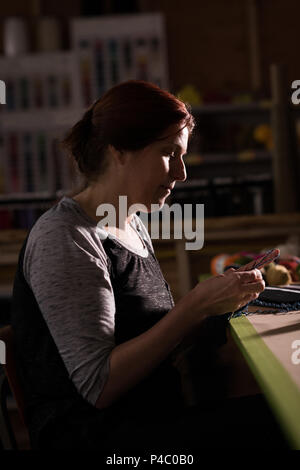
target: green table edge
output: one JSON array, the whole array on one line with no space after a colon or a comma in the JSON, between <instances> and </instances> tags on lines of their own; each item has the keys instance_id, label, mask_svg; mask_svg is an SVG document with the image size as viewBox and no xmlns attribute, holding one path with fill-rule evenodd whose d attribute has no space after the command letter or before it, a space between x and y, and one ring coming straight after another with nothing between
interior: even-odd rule
<instances>
[{"instance_id":1,"label":"green table edge","mask_svg":"<svg viewBox=\"0 0 300 470\"><path fill-rule=\"evenodd\" d=\"M294 449L300 449L300 391L296 384L282 365L259 335L245 315L230 320L230 330L233 338L238 346L271 407L281 426L289 444Z\"/></svg>"}]
</instances>

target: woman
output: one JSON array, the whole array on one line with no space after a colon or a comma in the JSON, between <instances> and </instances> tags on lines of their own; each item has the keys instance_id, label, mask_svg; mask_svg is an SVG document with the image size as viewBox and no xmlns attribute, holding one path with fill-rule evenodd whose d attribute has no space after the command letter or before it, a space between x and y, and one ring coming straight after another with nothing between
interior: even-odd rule
<instances>
[{"instance_id":1,"label":"woman","mask_svg":"<svg viewBox=\"0 0 300 470\"><path fill-rule=\"evenodd\" d=\"M146 447L151 444L162 445L177 442L193 444L193 437L187 437L186 429L178 425L185 416L180 387L180 377L172 362L173 352L195 331L200 331L211 317L221 317L221 337L225 329L224 313L236 310L257 297L265 287L260 272L256 270L239 273L232 271L199 284L175 305L168 285L162 275L147 231L135 213L119 216L118 199L120 195L127 196L128 205L143 204L150 212L152 203L162 205L177 181L185 181L186 175L183 159L194 124L193 118L181 101L152 84L139 81L129 81L116 86L110 90L90 108L65 138L64 145L70 151L86 181L85 188L72 198L65 197L38 220L28 236L21 253L14 288L13 322L21 381L25 390L27 422L34 448L67 448L104 449L116 446ZM101 217L96 214L99 205L111 203L117 211L117 226L99 227ZM194 437L198 443L203 442L203 435Z\"/></svg>"}]
</instances>

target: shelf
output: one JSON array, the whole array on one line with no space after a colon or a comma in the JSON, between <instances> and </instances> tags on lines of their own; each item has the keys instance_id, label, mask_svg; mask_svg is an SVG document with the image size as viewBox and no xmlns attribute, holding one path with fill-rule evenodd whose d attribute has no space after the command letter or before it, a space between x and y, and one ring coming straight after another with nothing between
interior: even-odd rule
<instances>
[{"instance_id":1,"label":"shelf","mask_svg":"<svg viewBox=\"0 0 300 470\"><path fill-rule=\"evenodd\" d=\"M205 219L205 234L230 233L234 230L240 235L240 231L248 232L252 230L263 229L267 232L271 232L276 228L280 228L285 234L289 235L289 232L300 233L300 212L293 212L291 213L285 213L257 215L246 215L219 217ZM16 229L14 230L4 230L0 231L0 245L2 244L16 242L23 242L28 232L28 230ZM172 242L173 223L171 220L171 240L155 240L155 243L160 242L165 243ZM192 225L194 231L196 227L196 222L193 218ZM220 238L218 234L216 238Z\"/></svg>"},{"instance_id":2,"label":"shelf","mask_svg":"<svg viewBox=\"0 0 300 470\"><path fill-rule=\"evenodd\" d=\"M0 266L6 266L17 265L19 253L1 253L0 258Z\"/></svg>"},{"instance_id":3,"label":"shelf","mask_svg":"<svg viewBox=\"0 0 300 470\"><path fill-rule=\"evenodd\" d=\"M3 244L22 243L23 243L24 240L28 232L27 230L21 229L5 229L0 231L0 247L2 243Z\"/></svg>"},{"instance_id":4,"label":"shelf","mask_svg":"<svg viewBox=\"0 0 300 470\"><path fill-rule=\"evenodd\" d=\"M243 103L237 104L239 103L209 104L192 107L192 112L199 114L222 113L244 113L255 111L253 112L269 111L272 106L272 102L267 100L265 101L249 103Z\"/></svg>"},{"instance_id":5,"label":"shelf","mask_svg":"<svg viewBox=\"0 0 300 470\"><path fill-rule=\"evenodd\" d=\"M36 201L47 201L55 199L59 197L54 194L49 192L37 192L33 193L18 193L0 194L0 203L5 202L3 203L13 202L11 203L18 202L22 202L27 201L25 202Z\"/></svg>"},{"instance_id":6,"label":"shelf","mask_svg":"<svg viewBox=\"0 0 300 470\"><path fill-rule=\"evenodd\" d=\"M49 110L33 110L31 109L27 111L0 111L0 127L1 131L9 131L13 128L13 131L22 130L47 129L53 129L63 127L69 127L82 117L84 110L80 108L71 108L69 109L58 109L60 108Z\"/></svg>"},{"instance_id":7,"label":"shelf","mask_svg":"<svg viewBox=\"0 0 300 470\"><path fill-rule=\"evenodd\" d=\"M242 184L247 184L249 185L262 183L266 182L270 182L272 179L272 174L267 172L254 175L236 176L219 176L208 178L191 178L184 182L177 182L173 191L180 190L190 189L195 188L195 189L206 188L209 186L214 185L212 186L225 185L236 186Z\"/></svg>"},{"instance_id":8,"label":"shelf","mask_svg":"<svg viewBox=\"0 0 300 470\"><path fill-rule=\"evenodd\" d=\"M190 167L200 165L208 165L231 163L238 163L264 161L272 161L272 153L264 150L250 150L252 149L233 153L228 152L222 153L203 153L187 154L186 159L186 166Z\"/></svg>"}]
</instances>

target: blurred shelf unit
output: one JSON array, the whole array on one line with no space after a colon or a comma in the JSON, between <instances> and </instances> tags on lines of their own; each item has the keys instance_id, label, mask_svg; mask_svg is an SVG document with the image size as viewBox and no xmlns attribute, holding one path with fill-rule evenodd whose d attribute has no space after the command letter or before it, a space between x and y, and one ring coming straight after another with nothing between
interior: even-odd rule
<instances>
[{"instance_id":1,"label":"blurred shelf unit","mask_svg":"<svg viewBox=\"0 0 300 470\"><path fill-rule=\"evenodd\" d=\"M0 107L1 111L1 117L8 114L23 111L38 111L65 109L81 106L78 73L78 63L76 54L73 52L51 52L46 53L29 54L15 57L0 57L0 62L1 78L4 82L6 87L6 105Z\"/></svg>"},{"instance_id":2,"label":"blurred shelf unit","mask_svg":"<svg viewBox=\"0 0 300 470\"><path fill-rule=\"evenodd\" d=\"M273 141L271 121L272 101L267 100L259 102L207 104L193 107L192 111L196 121L196 126L189 147L189 151L185 158L188 180L183 183L177 183L171 200L182 204L199 202L205 204L205 217L220 217L233 215L270 213L274 212L273 201L273 172L272 165Z\"/></svg>"},{"instance_id":3,"label":"blurred shelf unit","mask_svg":"<svg viewBox=\"0 0 300 470\"><path fill-rule=\"evenodd\" d=\"M70 52L42 53L25 55L14 58L0 57L0 78L5 84L6 104L0 106L0 228L30 228L38 216L53 204L58 197L75 188L80 179L71 162L62 151L60 142L69 128L82 117L84 110L112 86L127 79L142 79L152 81L163 87L168 88L167 61L164 21L161 14L156 13L94 18L77 18L70 21L73 47Z\"/></svg>"},{"instance_id":4,"label":"blurred shelf unit","mask_svg":"<svg viewBox=\"0 0 300 470\"><path fill-rule=\"evenodd\" d=\"M169 87L165 29L164 18L159 12L150 14L116 15L112 17L76 19L71 20L71 31L73 48L79 55L79 76L83 106L87 106L110 88L120 82L132 79L146 80L155 83L164 89Z\"/></svg>"},{"instance_id":5,"label":"blurred shelf unit","mask_svg":"<svg viewBox=\"0 0 300 470\"><path fill-rule=\"evenodd\" d=\"M59 192L69 189L74 178L74 169L71 163L62 153L59 143L66 131L82 113L79 84L77 55L73 52L59 52L32 54L10 58L4 57L0 58L1 77L6 85L6 104L0 106L0 228L30 228L35 221L51 204Z\"/></svg>"},{"instance_id":6,"label":"blurred shelf unit","mask_svg":"<svg viewBox=\"0 0 300 470\"><path fill-rule=\"evenodd\" d=\"M75 112L70 113L66 116L64 111L51 112L47 111L39 111L38 115L30 113L12 113L9 118L1 121L0 148L0 211L1 215L0 228L30 228L38 216L51 205L51 201L56 200L59 194L70 190L78 179L73 163L62 151L60 142L66 131L72 124ZM16 114L14 120L12 114ZM68 124L64 121L69 119Z\"/></svg>"},{"instance_id":7,"label":"blurred shelf unit","mask_svg":"<svg viewBox=\"0 0 300 470\"><path fill-rule=\"evenodd\" d=\"M0 128L0 141L1 173L3 177L1 181L1 196L24 194L47 193L54 193L59 190L67 189L73 176L71 165L63 154L61 149L60 142L68 128L81 116L82 112L76 108L72 110L46 111L24 113L2 113Z\"/></svg>"},{"instance_id":8,"label":"blurred shelf unit","mask_svg":"<svg viewBox=\"0 0 300 470\"><path fill-rule=\"evenodd\" d=\"M164 17L157 13L95 18L75 18L70 21L72 50L68 52L30 54L13 58L0 58L0 79L6 83L6 104L0 106L0 194L1 228L29 228L40 212L51 205L62 194L72 189L78 182L78 177L71 163L62 152L60 142L66 132L82 115L84 110L112 86L127 79L142 79L157 83L160 87L168 89L169 84ZM183 204L199 202L205 204L205 217L212 217L248 214L260 214L273 212L274 179L273 162L275 135L271 118L275 105L273 99L256 102L235 102L194 106L192 110L197 123L186 160L188 179L184 184L177 184L171 196L173 201Z\"/></svg>"},{"instance_id":9,"label":"blurred shelf unit","mask_svg":"<svg viewBox=\"0 0 300 470\"><path fill-rule=\"evenodd\" d=\"M273 205L272 194L273 186L272 179L269 173L254 176L236 177L216 177L209 179L198 179L190 180L186 185L178 183L172 197L172 203L186 204L190 204L194 206L198 203L204 204L204 217L218 217L233 216L251 214L259 215L273 212ZM196 216L195 211L192 216Z\"/></svg>"},{"instance_id":10,"label":"blurred shelf unit","mask_svg":"<svg viewBox=\"0 0 300 470\"><path fill-rule=\"evenodd\" d=\"M72 48L70 52L41 53L24 55L13 58L5 57L0 57L0 68L1 78L6 86L6 106L0 106L7 111L34 110L76 108L87 108L107 90L118 83L131 79L139 79L153 82L164 88L168 88L168 69L164 17L159 13L152 13L86 18L73 18L70 22Z\"/></svg>"},{"instance_id":11,"label":"blurred shelf unit","mask_svg":"<svg viewBox=\"0 0 300 470\"><path fill-rule=\"evenodd\" d=\"M261 101L253 102L247 101L249 102L235 102L215 103L199 105L193 106L193 112L200 114L231 113L247 113L253 111L253 112L260 111L267 111L271 109L272 105L272 100L263 100Z\"/></svg>"}]
</instances>

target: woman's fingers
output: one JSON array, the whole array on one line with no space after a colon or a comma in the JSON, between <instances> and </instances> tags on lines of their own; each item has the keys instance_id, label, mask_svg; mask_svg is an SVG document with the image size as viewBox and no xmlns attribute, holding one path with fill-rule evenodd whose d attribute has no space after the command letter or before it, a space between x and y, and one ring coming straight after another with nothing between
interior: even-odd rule
<instances>
[{"instance_id":1,"label":"woman's fingers","mask_svg":"<svg viewBox=\"0 0 300 470\"><path fill-rule=\"evenodd\" d=\"M259 294L265 289L265 284L261 272L257 269L253 269L255 270L235 273L238 275L238 290L242 293L243 298L241 302L241 306L245 305L250 302L258 298Z\"/></svg>"},{"instance_id":2,"label":"woman's fingers","mask_svg":"<svg viewBox=\"0 0 300 470\"><path fill-rule=\"evenodd\" d=\"M266 288L260 271L256 269L249 271L239 272L233 269L228 269L223 275L219 275L202 282L192 291L197 293L197 306L201 305L202 310L209 315L214 315L236 310L257 298L259 294Z\"/></svg>"},{"instance_id":3,"label":"woman's fingers","mask_svg":"<svg viewBox=\"0 0 300 470\"><path fill-rule=\"evenodd\" d=\"M244 292L247 293L258 293L262 292L265 288L265 284L263 280L260 280L256 282L248 283L244 284L243 289Z\"/></svg>"},{"instance_id":4,"label":"woman's fingers","mask_svg":"<svg viewBox=\"0 0 300 470\"><path fill-rule=\"evenodd\" d=\"M236 275L240 277L238 278L244 283L252 282L259 279L262 280L263 278L261 273L260 270L256 269L254 269L254 270L242 272L236 272Z\"/></svg>"},{"instance_id":5,"label":"woman's fingers","mask_svg":"<svg viewBox=\"0 0 300 470\"><path fill-rule=\"evenodd\" d=\"M252 293L252 294L245 296L244 300L243 298L243 303L246 304L252 301L257 299L259 297L259 293Z\"/></svg>"},{"instance_id":6,"label":"woman's fingers","mask_svg":"<svg viewBox=\"0 0 300 470\"><path fill-rule=\"evenodd\" d=\"M227 275L231 273L237 271L233 268L229 268L224 271L224 275Z\"/></svg>"},{"instance_id":7,"label":"woman's fingers","mask_svg":"<svg viewBox=\"0 0 300 470\"><path fill-rule=\"evenodd\" d=\"M256 300L258 298L259 294L257 293L253 294L252 294L245 296L238 306L236 310L238 310L245 306L252 301Z\"/></svg>"}]
</instances>

